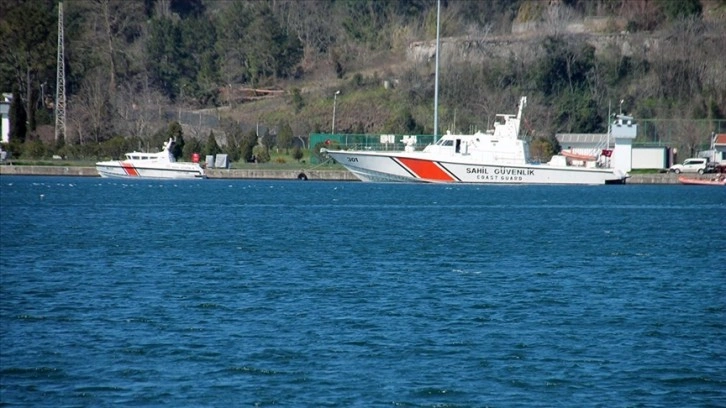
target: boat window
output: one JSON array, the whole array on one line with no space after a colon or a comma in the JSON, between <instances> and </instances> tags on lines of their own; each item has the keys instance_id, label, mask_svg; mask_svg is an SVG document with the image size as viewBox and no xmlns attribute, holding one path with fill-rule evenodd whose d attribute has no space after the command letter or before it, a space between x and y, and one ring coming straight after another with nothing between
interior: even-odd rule
<instances>
[{"instance_id":1,"label":"boat window","mask_svg":"<svg viewBox=\"0 0 726 408\"><path fill-rule=\"evenodd\" d=\"M442 144L444 146L453 146L453 140L444 140Z\"/></svg>"}]
</instances>

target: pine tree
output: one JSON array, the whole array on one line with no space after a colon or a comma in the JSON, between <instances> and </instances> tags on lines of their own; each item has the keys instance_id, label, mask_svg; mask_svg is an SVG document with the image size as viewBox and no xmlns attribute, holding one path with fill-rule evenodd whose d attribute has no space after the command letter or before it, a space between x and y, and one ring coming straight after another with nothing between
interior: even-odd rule
<instances>
[{"instance_id":1,"label":"pine tree","mask_svg":"<svg viewBox=\"0 0 726 408\"><path fill-rule=\"evenodd\" d=\"M179 122L175 121L170 123L166 135L166 140L173 139L175 143L172 148L172 152L174 156L177 161L183 155L183 151L185 143L183 136L183 130Z\"/></svg>"},{"instance_id":2,"label":"pine tree","mask_svg":"<svg viewBox=\"0 0 726 408\"><path fill-rule=\"evenodd\" d=\"M210 131L207 141L204 147L204 151L205 155L215 155L221 153L221 149L217 143L215 136L213 132L214 131Z\"/></svg>"}]
</instances>

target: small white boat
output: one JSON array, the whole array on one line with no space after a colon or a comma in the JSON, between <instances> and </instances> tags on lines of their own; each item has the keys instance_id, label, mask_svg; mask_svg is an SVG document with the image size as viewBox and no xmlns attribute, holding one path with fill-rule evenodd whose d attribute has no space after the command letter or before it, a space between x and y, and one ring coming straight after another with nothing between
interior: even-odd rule
<instances>
[{"instance_id":1,"label":"small white boat","mask_svg":"<svg viewBox=\"0 0 726 408\"><path fill-rule=\"evenodd\" d=\"M421 182L444 183L507 184L615 184L624 183L629 176L626 171L606 166L609 160L586 156L581 157L566 153L553 156L549 163L533 163L529 158L527 142L519 137L520 124L527 97L522 97L517 114L498 114L492 131L463 135L446 134L434 144L426 146L422 151L416 151L412 143L408 144L403 151L334 150L322 149L361 180L372 182Z\"/></svg>"},{"instance_id":2,"label":"small white boat","mask_svg":"<svg viewBox=\"0 0 726 408\"><path fill-rule=\"evenodd\" d=\"M121 161L104 161L96 163L96 168L99 175L105 178L137 178L160 179L184 179L205 178L204 169L197 163L181 162L177 162L171 150L174 142L172 138L165 143L161 152L155 153L132 152L125 154L126 159Z\"/></svg>"}]
</instances>

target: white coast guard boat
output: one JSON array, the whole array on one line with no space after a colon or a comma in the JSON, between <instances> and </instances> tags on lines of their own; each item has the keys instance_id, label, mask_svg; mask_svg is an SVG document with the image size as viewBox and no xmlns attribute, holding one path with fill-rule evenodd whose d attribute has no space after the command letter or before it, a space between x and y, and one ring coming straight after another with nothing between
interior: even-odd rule
<instances>
[{"instance_id":1,"label":"white coast guard boat","mask_svg":"<svg viewBox=\"0 0 726 408\"><path fill-rule=\"evenodd\" d=\"M526 104L526 97L521 97L518 114L497 114L494 130L467 135L456 135L448 133L434 144L426 146L422 151L415 151L412 141L408 143L404 151L372 151L334 150L324 149L332 158L345 167L362 181L373 182L436 182L440 183L517 184L608 184L623 183L628 176L627 172L608 167L611 151L603 152L608 158L593 156L581 157L564 152L553 157L549 163L534 163L529 160L527 142L519 137L520 124L523 110Z\"/></svg>"},{"instance_id":2,"label":"white coast guard boat","mask_svg":"<svg viewBox=\"0 0 726 408\"><path fill-rule=\"evenodd\" d=\"M138 178L161 179L184 179L205 178L204 169L197 163L188 163L176 162L171 149L174 142L172 138L165 143L161 152L155 153L151 153L133 152L125 154L126 159L121 161L104 161L96 163L96 169L100 176L106 178Z\"/></svg>"}]
</instances>

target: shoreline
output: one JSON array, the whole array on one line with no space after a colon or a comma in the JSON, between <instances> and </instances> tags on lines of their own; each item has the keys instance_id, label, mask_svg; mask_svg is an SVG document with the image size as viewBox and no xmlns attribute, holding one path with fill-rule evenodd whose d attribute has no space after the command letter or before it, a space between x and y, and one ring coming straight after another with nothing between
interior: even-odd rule
<instances>
[{"instance_id":1,"label":"shoreline","mask_svg":"<svg viewBox=\"0 0 726 408\"><path fill-rule=\"evenodd\" d=\"M346 170L326 170L306 169L288 170L256 169L206 169L205 173L208 179L259 179L282 180L296 180L300 179L330 181L359 181L354 175ZM11 165L1 165L0 170L0 175L35 176L60 176L83 177L100 177L95 167L73 166L45 166L25 165L21 166Z\"/></svg>"},{"instance_id":2,"label":"shoreline","mask_svg":"<svg viewBox=\"0 0 726 408\"><path fill-rule=\"evenodd\" d=\"M207 169L206 174L208 179L255 179L278 180L307 180L330 181L359 181L354 175L346 170L317 170L313 169L289 170L254 169ZM0 165L0 175L45 176L100 177L94 167L66 166L30 166ZM627 180L625 184L678 184L678 174L672 173L655 173L651 174L634 174ZM709 179L711 175L700 175L696 174L688 177Z\"/></svg>"}]
</instances>

